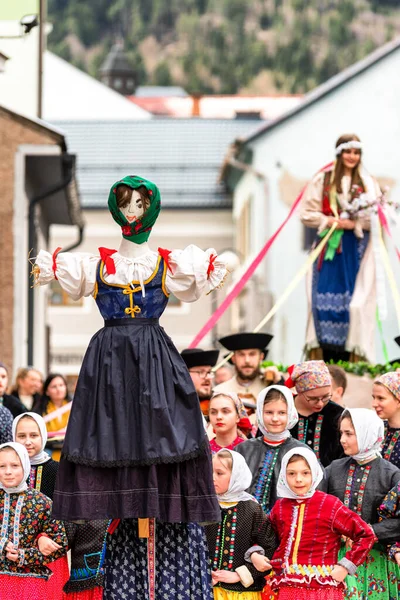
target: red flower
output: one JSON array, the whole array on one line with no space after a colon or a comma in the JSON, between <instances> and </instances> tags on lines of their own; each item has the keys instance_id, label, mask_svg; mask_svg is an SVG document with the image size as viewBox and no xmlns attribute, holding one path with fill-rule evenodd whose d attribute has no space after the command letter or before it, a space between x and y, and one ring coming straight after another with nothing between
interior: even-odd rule
<instances>
[{"instance_id":1,"label":"red flower","mask_svg":"<svg viewBox=\"0 0 400 600\"><path fill-rule=\"evenodd\" d=\"M142 228L142 224L141 222L137 222L134 228L134 229L136 233Z\"/></svg>"},{"instance_id":2,"label":"red flower","mask_svg":"<svg viewBox=\"0 0 400 600\"><path fill-rule=\"evenodd\" d=\"M154 194L153 193L150 189L148 192L148 193L150 196Z\"/></svg>"},{"instance_id":3,"label":"red flower","mask_svg":"<svg viewBox=\"0 0 400 600\"><path fill-rule=\"evenodd\" d=\"M124 225L126 226L122 226L122 234L125 235L131 235L132 232L131 227L130 225Z\"/></svg>"}]
</instances>

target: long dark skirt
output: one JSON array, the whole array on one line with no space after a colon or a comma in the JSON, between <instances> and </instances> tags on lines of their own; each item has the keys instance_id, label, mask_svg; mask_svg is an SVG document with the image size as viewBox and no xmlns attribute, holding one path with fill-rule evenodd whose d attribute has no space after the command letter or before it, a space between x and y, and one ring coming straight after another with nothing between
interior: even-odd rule
<instances>
[{"instance_id":1,"label":"long dark skirt","mask_svg":"<svg viewBox=\"0 0 400 600\"><path fill-rule=\"evenodd\" d=\"M187 600L213 600L207 545L203 529L195 524L173 524L156 522L154 529L150 527L150 538L139 538L137 520L121 521L115 533L108 538L107 551L105 563L105 579L104 600L160 600L164 598Z\"/></svg>"},{"instance_id":2,"label":"long dark skirt","mask_svg":"<svg viewBox=\"0 0 400 600\"><path fill-rule=\"evenodd\" d=\"M204 430L198 398L186 366L172 342L155 319L137 319L110 320L91 340L82 365L66 435L54 495L53 516L61 520L155 517L168 522L206 521L218 519L219 512L212 481L210 453Z\"/></svg>"}]
</instances>

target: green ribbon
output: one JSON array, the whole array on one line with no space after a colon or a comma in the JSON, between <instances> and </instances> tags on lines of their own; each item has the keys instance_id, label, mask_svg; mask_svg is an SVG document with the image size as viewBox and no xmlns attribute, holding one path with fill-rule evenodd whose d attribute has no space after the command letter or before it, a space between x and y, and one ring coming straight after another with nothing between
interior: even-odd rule
<instances>
[{"instance_id":1,"label":"green ribbon","mask_svg":"<svg viewBox=\"0 0 400 600\"><path fill-rule=\"evenodd\" d=\"M158 187L153 183L139 176L127 176L118 181L111 187L108 200L108 207L113 218L122 229L122 234L124 238L137 244L141 244L147 241L150 235L153 226L159 214L161 207L161 197ZM142 217L130 224L117 205L116 194L117 186L123 184L131 188L136 189L142 186L146 188L150 201L150 205Z\"/></svg>"},{"instance_id":2,"label":"green ribbon","mask_svg":"<svg viewBox=\"0 0 400 600\"><path fill-rule=\"evenodd\" d=\"M384 359L385 365L389 364L389 357L387 348L383 333L383 329L381 319L380 321L379 311L377 307L376 312L376 319L379 333L381 340L382 348Z\"/></svg>"},{"instance_id":3,"label":"green ribbon","mask_svg":"<svg viewBox=\"0 0 400 600\"><path fill-rule=\"evenodd\" d=\"M343 234L343 229L336 229L332 234L327 244L327 248L325 253L324 260L328 260L332 261L340 245ZM330 230L326 229L321 232L320 237L322 238L326 236Z\"/></svg>"}]
</instances>

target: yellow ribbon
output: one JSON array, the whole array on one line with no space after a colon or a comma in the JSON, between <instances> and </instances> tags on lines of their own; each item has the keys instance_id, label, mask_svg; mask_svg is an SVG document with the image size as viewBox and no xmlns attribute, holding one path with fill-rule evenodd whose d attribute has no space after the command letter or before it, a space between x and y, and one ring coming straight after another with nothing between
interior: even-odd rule
<instances>
[{"instance_id":1,"label":"yellow ribbon","mask_svg":"<svg viewBox=\"0 0 400 600\"><path fill-rule=\"evenodd\" d=\"M326 235L321 240L314 250L310 253L305 262L274 305L268 313L256 327L253 331L255 333L259 331L277 312L297 286L312 266L315 261L319 256L337 227L338 223L336 221L331 227ZM225 364L232 356L234 352L231 352L219 363L211 370L215 371Z\"/></svg>"}]
</instances>

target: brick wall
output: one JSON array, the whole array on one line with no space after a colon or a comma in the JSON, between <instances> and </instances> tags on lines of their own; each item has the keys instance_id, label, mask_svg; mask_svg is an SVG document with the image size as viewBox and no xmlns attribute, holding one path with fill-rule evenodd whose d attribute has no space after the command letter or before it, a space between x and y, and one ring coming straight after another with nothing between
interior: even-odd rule
<instances>
[{"instance_id":1,"label":"brick wall","mask_svg":"<svg viewBox=\"0 0 400 600\"><path fill-rule=\"evenodd\" d=\"M13 279L13 260L18 248L13 248L13 210L14 188L14 172L15 154L19 145L24 144L46 144L50 145L59 144L62 138L43 127L0 108L0 361L5 362L12 372L13 364L13 320L19 316L14 314ZM25 273L21 273L21 277L25 277Z\"/></svg>"}]
</instances>

